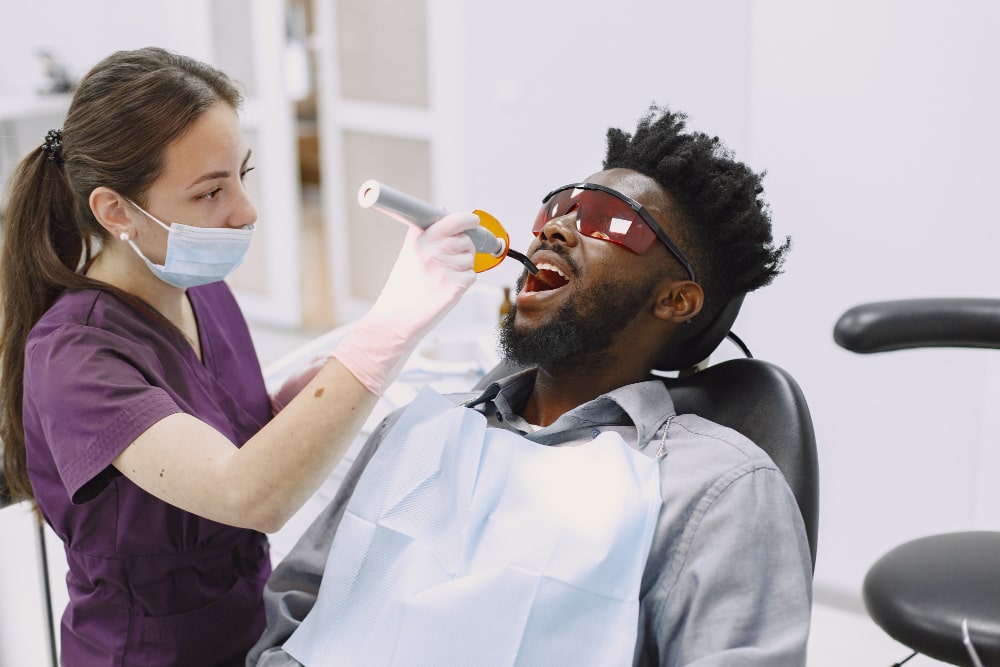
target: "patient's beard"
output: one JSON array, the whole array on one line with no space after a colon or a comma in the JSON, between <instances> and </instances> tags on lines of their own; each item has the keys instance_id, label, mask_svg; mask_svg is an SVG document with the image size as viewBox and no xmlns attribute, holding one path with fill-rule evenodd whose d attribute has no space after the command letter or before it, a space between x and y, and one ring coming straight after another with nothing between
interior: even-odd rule
<instances>
[{"instance_id":1,"label":"patient's beard","mask_svg":"<svg viewBox=\"0 0 1000 667\"><path fill-rule=\"evenodd\" d=\"M514 304L501 323L499 331L499 348L504 359L517 365L545 368L584 366L607 361L608 349L628 323L632 321L647 303L660 278L650 275L643 284L630 284L608 278L588 287L586 293L576 292L549 321L530 329L515 327L517 308ZM518 292L523 286L523 277L518 283Z\"/></svg>"}]
</instances>

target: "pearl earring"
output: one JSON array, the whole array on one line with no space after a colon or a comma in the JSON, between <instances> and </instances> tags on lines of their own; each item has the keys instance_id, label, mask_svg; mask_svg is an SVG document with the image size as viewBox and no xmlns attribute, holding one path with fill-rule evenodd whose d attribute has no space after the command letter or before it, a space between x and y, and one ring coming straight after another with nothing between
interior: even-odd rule
<instances>
[{"instance_id":1,"label":"pearl earring","mask_svg":"<svg viewBox=\"0 0 1000 667\"><path fill-rule=\"evenodd\" d=\"M119 238L123 241L128 241L129 237L128 233L123 231L122 233L121 231Z\"/></svg>"}]
</instances>

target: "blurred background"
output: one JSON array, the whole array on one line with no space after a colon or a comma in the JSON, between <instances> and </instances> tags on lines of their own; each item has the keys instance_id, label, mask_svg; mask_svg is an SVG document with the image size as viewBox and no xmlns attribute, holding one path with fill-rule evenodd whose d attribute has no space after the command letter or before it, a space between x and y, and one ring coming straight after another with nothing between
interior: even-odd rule
<instances>
[{"instance_id":1,"label":"blurred background","mask_svg":"<svg viewBox=\"0 0 1000 667\"><path fill-rule=\"evenodd\" d=\"M865 571L879 556L902 541L937 532L1000 526L1000 356L979 350L924 350L863 357L843 351L832 342L832 326L843 311L861 302L912 297L996 297L999 288L1000 141L1000 4L987 0L941 3L928 0L618 0L614 3L580 0L176 0L168 3L35 0L4 4L0 20L0 178L62 120L74 82L110 51L157 45L211 62L242 82L248 97L243 119L257 169L249 179L259 211L258 233L248 261L231 280L268 362L290 346L357 317L378 293L403 236L402 225L356 205L357 186L370 177L451 210L484 208L504 223L515 249L525 250L536 210L545 192L600 170L607 127L630 129L653 101L689 114L691 128L720 136L738 157L763 172L777 238L793 237L785 275L747 300L735 328L757 357L776 362L798 379L812 409L820 455L821 507L811 665L887 664L908 654L865 619L859 595ZM16 507L0 512L0 665L32 664L37 622L31 534L24 538ZM513 261L480 276L478 295L493 307L520 272Z\"/></svg>"}]
</instances>

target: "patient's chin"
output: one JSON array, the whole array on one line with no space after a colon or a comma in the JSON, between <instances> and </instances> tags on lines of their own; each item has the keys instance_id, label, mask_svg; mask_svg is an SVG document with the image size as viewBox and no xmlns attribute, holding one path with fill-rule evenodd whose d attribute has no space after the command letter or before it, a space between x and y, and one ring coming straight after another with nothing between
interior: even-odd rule
<instances>
[{"instance_id":1,"label":"patient's chin","mask_svg":"<svg viewBox=\"0 0 1000 667\"><path fill-rule=\"evenodd\" d=\"M572 303L562 305L554 317L543 323L532 326L519 325L516 320L516 304L502 322L499 332L500 353L506 361L519 366L537 366L544 369L555 369L592 363L594 357L603 353L614 339L616 329L606 329L601 333L594 331L594 322L577 311Z\"/></svg>"}]
</instances>

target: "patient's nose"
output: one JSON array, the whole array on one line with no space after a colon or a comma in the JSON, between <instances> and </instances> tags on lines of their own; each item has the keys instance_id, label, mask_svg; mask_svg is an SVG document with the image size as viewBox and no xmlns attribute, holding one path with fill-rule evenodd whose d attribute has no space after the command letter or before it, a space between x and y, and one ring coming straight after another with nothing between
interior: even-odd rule
<instances>
[{"instance_id":1,"label":"patient's nose","mask_svg":"<svg viewBox=\"0 0 1000 667\"><path fill-rule=\"evenodd\" d=\"M539 231L537 236L540 241L547 241L551 242L557 240L568 246L575 246L579 241L579 234L576 227L577 215L577 211L572 211L568 213L551 219L545 223Z\"/></svg>"}]
</instances>

